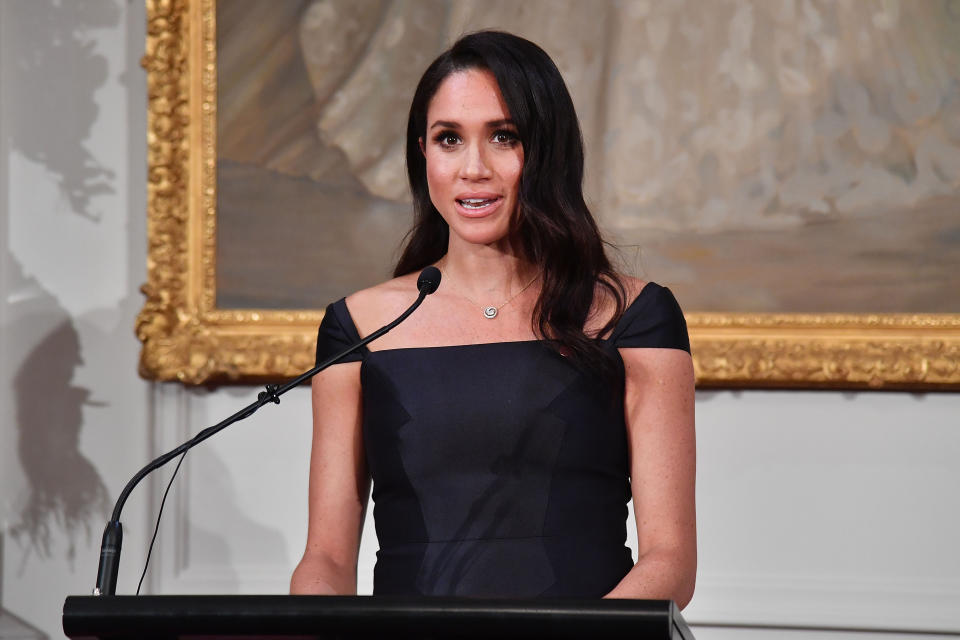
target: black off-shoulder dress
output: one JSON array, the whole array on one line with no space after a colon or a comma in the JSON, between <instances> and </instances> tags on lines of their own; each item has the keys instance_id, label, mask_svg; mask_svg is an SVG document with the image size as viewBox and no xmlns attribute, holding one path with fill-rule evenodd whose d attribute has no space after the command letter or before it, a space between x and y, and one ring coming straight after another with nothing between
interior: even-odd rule
<instances>
[{"instance_id":1,"label":"black off-shoulder dress","mask_svg":"<svg viewBox=\"0 0 960 640\"><path fill-rule=\"evenodd\" d=\"M373 483L374 517L380 546L374 573L374 594L524 597L600 597L613 588L633 566L630 550L625 546L629 474L623 403L623 365L613 384L580 371L541 341L524 341L451 346L357 351L345 361L361 361L364 446ZM670 290L649 282L622 316L603 348L669 348L690 351L684 316ZM343 299L328 306L319 331L317 362L360 339Z\"/></svg>"}]
</instances>

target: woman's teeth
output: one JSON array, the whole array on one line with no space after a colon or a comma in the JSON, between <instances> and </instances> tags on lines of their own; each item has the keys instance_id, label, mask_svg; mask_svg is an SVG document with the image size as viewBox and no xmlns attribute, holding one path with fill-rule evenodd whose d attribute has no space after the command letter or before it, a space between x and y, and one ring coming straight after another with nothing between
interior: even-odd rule
<instances>
[{"instance_id":1,"label":"woman's teeth","mask_svg":"<svg viewBox=\"0 0 960 640\"><path fill-rule=\"evenodd\" d=\"M493 203L497 199L463 199L459 200L460 204L466 208L471 209L478 209L486 207Z\"/></svg>"}]
</instances>

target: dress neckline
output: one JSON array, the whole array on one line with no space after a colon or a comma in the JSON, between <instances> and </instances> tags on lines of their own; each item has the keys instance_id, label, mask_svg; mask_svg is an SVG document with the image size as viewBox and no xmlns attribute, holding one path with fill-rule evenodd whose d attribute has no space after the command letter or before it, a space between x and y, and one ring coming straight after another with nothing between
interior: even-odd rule
<instances>
[{"instance_id":1,"label":"dress neckline","mask_svg":"<svg viewBox=\"0 0 960 640\"><path fill-rule=\"evenodd\" d=\"M467 349L473 347L491 347L503 345L520 345L543 344L548 341L541 339L526 339L524 340L514 340L443 345L398 347L379 349L370 349L365 346L361 348L361 353L370 354L405 351L424 350L430 350ZM631 312L645 296L648 292L661 287L653 281L648 281L634 298L626 307L618 322L608 336L598 339L605 344L609 344L618 336ZM351 335L352 339L359 341L361 338L346 303L344 297L334 304L342 307L344 326Z\"/></svg>"}]
</instances>

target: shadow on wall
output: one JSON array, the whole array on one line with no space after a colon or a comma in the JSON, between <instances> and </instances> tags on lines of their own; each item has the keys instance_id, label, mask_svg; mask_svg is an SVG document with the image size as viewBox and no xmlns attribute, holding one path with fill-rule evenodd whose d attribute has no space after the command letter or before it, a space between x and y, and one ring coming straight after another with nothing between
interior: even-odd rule
<instances>
[{"instance_id":1,"label":"shadow on wall","mask_svg":"<svg viewBox=\"0 0 960 640\"><path fill-rule=\"evenodd\" d=\"M8 325L4 327L6 356L11 371L17 450L25 486L16 490L19 507L7 532L7 544L14 542L25 547L19 571L23 571L30 552L50 558L55 546L54 526L66 533L68 560L74 559L78 535L91 536L91 516L99 519L109 511L107 489L93 465L80 451L83 406L89 402L90 391L72 384L75 369L82 364L79 339L74 320L45 286L34 278L29 265L18 263L8 249L3 257ZM96 48L97 30L119 27L123 15L121 2L98 0L34 0L4 4L5 50L14 53L4 61L5 84L16 89L16 98L8 102L10 151L43 165L60 191L65 211L96 221L90 202L96 195L114 191L115 171L103 164L87 146L99 114L95 93L108 81L109 62Z\"/></svg>"},{"instance_id":2,"label":"shadow on wall","mask_svg":"<svg viewBox=\"0 0 960 640\"><path fill-rule=\"evenodd\" d=\"M66 317L41 339L23 361L14 379L19 458L27 480L29 493L18 522L10 530L11 536L42 556L49 557L51 553L51 525L56 524L67 533L69 542L67 557L72 561L75 555L77 534L82 530L88 540L92 536L90 518L105 519L110 507L106 487L95 468L79 450L79 439L82 422L83 404L103 404L90 401L90 390L71 384L74 371L81 363L78 334ZM26 322L38 320L28 316Z\"/></svg>"},{"instance_id":3,"label":"shadow on wall","mask_svg":"<svg viewBox=\"0 0 960 640\"><path fill-rule=\"evenodd\" d=\"M13 103L13 111L29 110L29 114L11 113L11 121L18 124L9 131L11 145L27 158L43 165L55 176L62 194L72 211L89 218L95 217L89 210L91 197L112 190L110 182L116 174L104 165L82 144L90 135L99 111L93 93L107 81L108 65L105 57L94 52L95 39L86 30L118 26L121 18L120 8L112 2L82 0L63 3L52 0L33 0L29 2L12 2L5 7L5 17L18 27L10 31L11 41L9 51L18 52L12 64L5 65L10 74L9 85L17 88L18 96ZM50 81L68 76L69 81Z\"/></svg>"},{"instance_id":4,"label":"shadow on wall","mask_svg":"<svg viewBox=\"0 0 960 640\"><path fill-rule=\"evenodd\" d=\"M8 530L8 543L14 541L24 547L25 552L18 570L22 571L31 551L42 557L52 556L53 525L66 532L68 561L74 560L77 537L82 531L89 540L92 534L91 519L103 520L109 509L108 491L98 472L80 450L80 432L83 425L82 406L102 404L90 401L90 390L73 385L74 372L82 363L79 336L67 311L34 279L26 276L21 265L8 253L2 263L11 283L8 312L11 323L6 327L5 352L11 367L11 387L17 445L16 451L26 486L18 491L17 502L22 505Z\"/></svg>"}]
</instances>

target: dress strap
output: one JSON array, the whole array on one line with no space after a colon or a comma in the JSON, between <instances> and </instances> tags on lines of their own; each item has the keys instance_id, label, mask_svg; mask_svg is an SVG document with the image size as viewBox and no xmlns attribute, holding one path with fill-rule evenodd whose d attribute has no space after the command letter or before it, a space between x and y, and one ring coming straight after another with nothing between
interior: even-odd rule
<instances>
[{"instance_id":1,"label":"dress strap","mask_svg":"<svg viewBox=\"0 0 960 640\"><path fill-rule=\"evenodd\" d=\"M360 340L359 333L345 303L345 298L341 298L327 306L318 331L315 363L318 364ZM352 362L363 361L369 352L365 345L356 351L346 356L341 362Z\"/></svg>"},{"instance_id":2,"label":"dress strap","mask_svg":"<svg viewBox=\"0 0 960 640\"><path fill-rule=\"evenodd\" d=\"M690 352L689 338L683 313L671 290L649 281L624 312L613 331L609 339L617 348L672 348Z\"/></svg>"}]
</instances>

